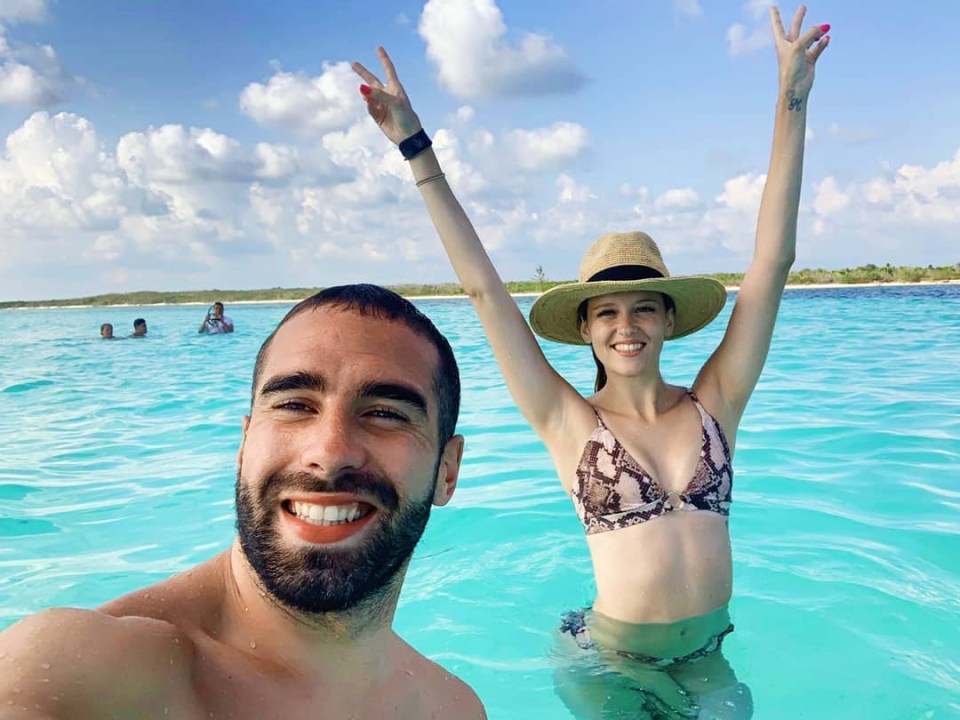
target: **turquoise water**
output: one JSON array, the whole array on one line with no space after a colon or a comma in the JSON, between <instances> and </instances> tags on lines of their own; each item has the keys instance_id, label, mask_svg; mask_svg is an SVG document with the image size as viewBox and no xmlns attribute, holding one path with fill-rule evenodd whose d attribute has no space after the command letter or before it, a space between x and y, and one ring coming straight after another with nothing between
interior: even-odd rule
<instances>
[{"instance_id":1,"label":"turquoise water","mask_svg":"<svg viewBox=\"0 0 960 720\"><path fill-rule=\"evenodd\" d=\"M725 645L726 654L756 700L756 718L960 718L960 285L910 288L788 291L767 367L744 418L738 441L732 531L735 567L734 632ZM205 306L0 311L0 628L48 605L90 606L190 567L229 545L233 532L234 459L255 351L288 307L284 305L230 306L238 330L233 336L196 336ZM491 718L569 718L555 695L547 654L560 612L590 602L593 581L582 531L540 444L514 409L468 302L453 300L418 303L450 338L462 367L464 402L459 431L468 437L461 483L452 505L435 511L407 578L396 626L411 643L467 680L484 700ZM687 385L718 340L729 315L729 303L719 323L667 347L663 370L667 380ZM584 349L548 346L548 358L583 391L592 385L593 363ZM97 327L108 320L124 335L137 315L148 319L148 339L100 342Z\"/></svg>"}]
</instances>

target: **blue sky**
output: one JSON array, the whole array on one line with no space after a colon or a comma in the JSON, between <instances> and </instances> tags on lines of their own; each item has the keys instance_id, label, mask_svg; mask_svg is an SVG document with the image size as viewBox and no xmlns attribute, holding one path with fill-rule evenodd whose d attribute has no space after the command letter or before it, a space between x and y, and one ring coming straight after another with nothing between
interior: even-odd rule
<instances>
[{"instance_id":1,"label":"blue sky","mask_svg":"<svg viewBox=\"0 0 960 720\"><path fill-rule=\"evenodd\" d=\"M777 74L765 3L688 0L556 0L550 4L501 0L444 0L384 2L86 1L0 0L0 300L51 298L139 290L318 286L357 281L388 283L449 281L454 278L403 161L367 118L349 60L376 67L375 45L386 46L456 189L505 279L530 279L540 264L549 278L571 279L590 240L610 230L645 229L658 240L673 274L745 270L752 249L754 224L768 159ZM797 266L835 268L867 263L940 265L960 262L960 102L957 85L959 5L828 0L810 7L806 24L830 22L832 41L820 64L811 102Z\"/></svg>"}]
</instances>

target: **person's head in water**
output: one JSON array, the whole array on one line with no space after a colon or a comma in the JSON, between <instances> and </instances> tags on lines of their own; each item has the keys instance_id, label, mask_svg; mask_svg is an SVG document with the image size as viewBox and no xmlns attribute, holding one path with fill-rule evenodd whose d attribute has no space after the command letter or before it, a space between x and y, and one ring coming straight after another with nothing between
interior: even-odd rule
<instances>
[{"instance_id":1,"label":"person's head in water","mask_svg":"<svg viewBox=\"0 0 960 720\"><path fill-rule=\"evenodd\" d=\"M102 339L114 339L113 328L112 324L108 323L103 323L100 327L100 335Z\"/></svg>"},{"instance_id":2,"label":"person's head in water","mask_svg":"<svg viewBox=\"0 0 960 720\"><path fill-rule=\"evenodd\" d=\"M433 504L446 505L455 489L464 440L455 434L460 392L458 369L448 342L412 304L390 291L369 284L330 288L296 305L259 349L254 372L250 415L244 419L236 486L239 545L263 588L285 606L307 615L360 609L375 614L395 601L410 557L423 532Z\"/></svg>"},{"instance_id":3,"label":"person's head in water","mask_svg":"<svg viewBox=\"0 0 960 720\"><path fill-rule=\"evenodd\" d=\"M147 335L147 324L144 318L138 318L134 320L133 325L134 331L132 335L134 337L142 337Z\"/></svg>"}]
</instances>

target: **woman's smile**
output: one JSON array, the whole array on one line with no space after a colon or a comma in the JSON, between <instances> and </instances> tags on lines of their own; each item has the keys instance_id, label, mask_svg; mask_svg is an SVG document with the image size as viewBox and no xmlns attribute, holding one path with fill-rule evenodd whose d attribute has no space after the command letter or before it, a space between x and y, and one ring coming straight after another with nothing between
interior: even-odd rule
<instances>
[{"instance_id":1,"label":"woman's smile","mask_svg":"<svg viewBox=\"0 0 960 720\"><path fill-rule=\"evenodd\" d=\"M620 355L626 357L634 357L640 354L646 346L646 342L619 342L615 343L611 346L614 351Z\"/></svg>"}]
</instances>

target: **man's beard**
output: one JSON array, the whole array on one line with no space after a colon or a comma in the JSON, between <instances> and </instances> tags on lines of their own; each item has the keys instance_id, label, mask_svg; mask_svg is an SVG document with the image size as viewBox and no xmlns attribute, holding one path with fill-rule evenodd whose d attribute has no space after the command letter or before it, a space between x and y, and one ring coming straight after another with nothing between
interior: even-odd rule
<instances>
[{"instance_id":1,"label":"man's beard","mask_svg":"<svg viewBox=\"0 0 960 720\"><path fill-rule=\"evenodd\" d=\"M236 489L237 526L240 543L246 557L267 592L288 608L311 615L346 611L359 607L377 607L396 585L396 577L411 556L422 535L429 517L433 494L433 487L422 497L412 499L402 508L397 493L390 482L374 473L346 472L330 480L320 480L308 473L272 474L260 487L256 497L250 486L244 483L238 470ZM319 547L284 548L277 526L275 512L279 492L291 490L310 492L338 492L366 494L376 498L381 509L363 544L349 548L327 549Z\"/></svg>"}]
</instances>

